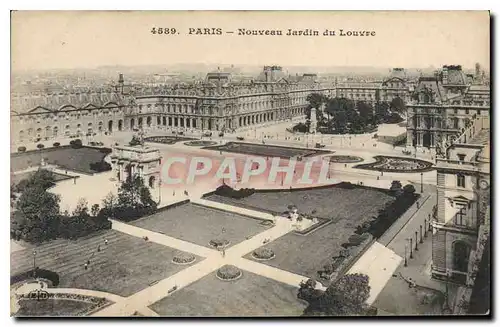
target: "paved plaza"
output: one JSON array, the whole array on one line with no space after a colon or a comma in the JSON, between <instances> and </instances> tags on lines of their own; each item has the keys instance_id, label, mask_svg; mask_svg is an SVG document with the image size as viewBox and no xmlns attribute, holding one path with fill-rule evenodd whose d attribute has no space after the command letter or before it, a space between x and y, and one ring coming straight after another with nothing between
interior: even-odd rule
<instances>
[{"instance_id":1,"label":"paved plaza","mask_svg":"<svg viewBox=\"0 0 500 327\"><path fill-rule=\"evenodd\" d=\"M95 261L105 268L93 268L81 274L83 258L103 237L97 236L83 245L63 244L57 241L41 252L40 262L62 271L61 288L53 288L50 292L80 292L93 296L100 295L113 300L113 304L92 314L96 316L156 316L160 315L225 316L241 315L260 316L300 315L305 305L295 297L300 281L313 277L325 261L364 218L372 216L390 197L384 193L358 188L350 190L349 196L340 188L332 187L325 193L324 188L302 191L255 194L240 200L222 200L216 196L201 197L221 185L219 181L184 185L182 189L164 187L152 193L153 199L160 201L160 208L188 199L190 203L167 209L130 223L112 221L112 230L108 236L117 246ZM430 200L418 209L412 207L376 242L367 249L348 271L366 273L370 278L371 293L369 303L379 306L383 312L393 313L395 309L385 304L391 301L385 294L391 285L391 278L400 272L418 280L426 287L438 287L427 281L427 269L410 270L401 268L404 258L404 243L432 207ZM359 135L354 137L310 135L306 140L297 136L293 140L284 132L271 138L273 126L266 126L261 131L267 144L307 149L316 142L326 144L326 150L339 155L354 155L364 159L363 163L375 162L374 156L378 154L401 156L398 149L374 141L371 135ZM59 182L51 191L62 196L62 210L73 208L80 198L86 198L90 204L99 203L110 192L116 192L119 186L110 172L91 175L71 173L79 179ZM330 172L338 180L375 188L388 189L393 180L400 180L403 184L412 183L418 188L422 180L426 186L426 194L431 193L426 185L435 184L435 173L384 173L354 168L357 163L330 163ZM335 218L334 222L306 236L296 235L290 220L275 215L286 211L289 204L295 204L303 212L321 217ZM164 157L180 154L221 159L228 155L244 159L246 154L221 152L190 146L178 142L174 144L155 144ZM215 277L216 271L228 263L242 270L243 276L236 281L222 282ZM29 269L31 248L19 248L14 251L14 260L21 262L18 271ZM261 247L274 249L276 257L269 261L255 261L250 254ZM180 253L190 253L196 256L196 261L186 266L172 264L172 257ZM131 137L131 133L116 133L103 143L109 146L126 143ZM251 132L258 138L259 133L248 130L211 139L221 145L247 132L245 143ZM230 244L223 254L208 244L213 238L230 240ZM234 186L281 189L298 188L300 185L268 185L253 183ZM69 264L59 267L65 261L52 254L54 248L64 249L59 256L75 252ZM262 218L275 221L273 226L261 225ZM430 160L430 154L420 153L417 158ZM130 261L139 258L151 258L151 262L142 260ZM248 312L241 306L254 308ZM350 198L364 201L345 201ZM318 284L318 288L325 289L324 285Z\"/></svg>"}]
</instances>

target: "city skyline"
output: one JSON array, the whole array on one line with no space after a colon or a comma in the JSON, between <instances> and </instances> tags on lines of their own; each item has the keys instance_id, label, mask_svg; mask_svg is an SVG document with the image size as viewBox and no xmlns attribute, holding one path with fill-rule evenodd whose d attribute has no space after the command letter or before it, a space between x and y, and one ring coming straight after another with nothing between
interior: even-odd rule
<instances>
[{"instance_id":1,"label":"city skyline","mask_svg":"<svg viewBox=\"0 0 500 327\"><path fill-rule=\"evenodd\" d=\"M212 65L223 63L236 66L261 66L277 63L284 67L305 66L334 67L371 67L383 69L391 67L419 68L438 67L448 64L459 64L471 69L477 61L485 70L489 70L489 12L461 12L280 12L278 20L276 12L48 12L13 12L12 17L12 70L93 69L103 66L114 66L181 65L186 63ZM292 29L303 30L318 30L321 34L325 29L337 30L337 36L237 36L239 28L276 31ZM340 29L375 31L376 36L341 37L338 33ZM175 28L179 34L172 36L151 34L151 28L156 27ZM222 35L188 35L199 27L222 30ZM46 26L42 31L38 26ZM268 19L272 13L273 20Z\"/></svg>"}]
</instances>

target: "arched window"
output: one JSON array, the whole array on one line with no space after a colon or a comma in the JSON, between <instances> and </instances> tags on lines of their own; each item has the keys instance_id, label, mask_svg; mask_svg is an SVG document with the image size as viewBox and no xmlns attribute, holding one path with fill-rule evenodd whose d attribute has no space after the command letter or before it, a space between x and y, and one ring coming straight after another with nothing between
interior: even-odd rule
<instances>
[{"instance_id":1,"label":"arched window","mask_svg":"<svg viewBox=\"0 0 500 327\"><path fill-rule=\"evenodd\" d=\"M469 245L466 243L462 241L457 241L453 243L453 270L459 271L462 272L467 272L468 268L469 257L471 249Z\"/></svg>"}]
</instances>

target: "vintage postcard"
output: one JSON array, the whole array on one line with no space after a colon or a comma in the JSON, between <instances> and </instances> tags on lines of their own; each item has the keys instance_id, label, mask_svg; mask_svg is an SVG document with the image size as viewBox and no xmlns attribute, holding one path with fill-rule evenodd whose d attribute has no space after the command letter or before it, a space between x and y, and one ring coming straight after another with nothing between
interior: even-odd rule
<instances>
[{"instance_id":1,"label":"vintage postcard","mask_svg":"<svg viewBox=\"0 0 500 327\"><path fill-rule=\"evenodd\" d=\"M10 200L10 311L12 316L147 317L232 317L373 316L490 315L490 91L490 14L486 11L322 11L15 11L11 12Z\"/></svg>"}]
</instances>

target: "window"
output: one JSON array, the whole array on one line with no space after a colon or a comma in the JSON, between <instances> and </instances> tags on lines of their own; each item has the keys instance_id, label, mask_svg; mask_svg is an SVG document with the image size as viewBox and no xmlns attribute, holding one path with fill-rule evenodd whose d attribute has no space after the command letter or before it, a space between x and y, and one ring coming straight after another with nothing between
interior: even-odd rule
<instances>
[{"instance_id":1,"label":"window","mask_svg":"<svg viewBox=\"0 0 500 327\"><path fill-rule=\"evenodd\" d=\"M465 176L462 174L457 174L457 187L460 187L465 188Z\"/></svg>"},{"instance_id":2,"label":"window","mask_svg":"<svg viewBox=\"0 0 500 327\"><path fill-rule=\"evenodd\" d=\"M456 107L454 110L454 114L458 114L458 110Z\"/></svg>"},{"instance_id":3,"label":"window","mask_svg":"<svg viewBox=\"0 0 500 327\"><path fill-rule=\"evenodd\" d=\"M459 159L459 161L462 161L463 162L465 158L466 155L464 154L457 154L457 155Z\"/></svg>"},{"instance_id":4,"label":"window","mask_svg":"<svg viewBox=\"0 0 500 327\"><path fill-rule=\"evenodd\" d=\"M468 116L469 113L469 109L466 109L465 112Z\"/></svg>"},{"instance_id":5,"label":"window","mask_svg":"<svg viewBox=\"0 0 500 327\"><path fill-rule=\"evenodd\" d=\"M458 129L459 127L459 120L458 118L454 118L453 121L453 127L454 129Z\"/></svg>"}]
</instances>

